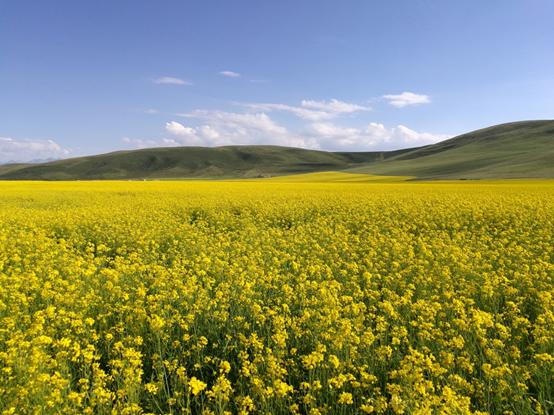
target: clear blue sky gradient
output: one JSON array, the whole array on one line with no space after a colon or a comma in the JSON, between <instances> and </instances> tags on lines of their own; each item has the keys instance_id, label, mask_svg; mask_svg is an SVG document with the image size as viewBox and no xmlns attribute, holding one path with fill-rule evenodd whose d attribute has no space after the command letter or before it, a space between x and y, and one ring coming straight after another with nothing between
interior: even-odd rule
<instances>
[{"instance_id":1,"label":"clear blue sky gradient","mask_svg":"<svg viewBox=\"0 0 554 415\"><path fill-rule=\"evenodd\" d=\"M374 108L332 122L345 127L361 128L373 121L391 128L400 124L419 131L451 135L498 123L517 120L554 118L554 2L549 0L425 1L421 0L387 1L352 0L274 1L76 0L0 0L0 136L20 140L51 140L71 150L71 154L87 154L133 147L123 137L158 140L168 135L164 125L172 120L192 126L199 122L174 115L199 109L238 112L245 111L238 103L277 103L297 106L302 99L325 100L336 99ZM395 108L380 97L386 94L398 94L407 91L430 96L431 103ZM290 130L302 131L305 121L276 111L266 114ZM188 86L156 84L152 80L166 76L176 77L193 83ZM242 74L237 79L219 75L224 69ZM157 114L146 114L147 109L157 109Z\"/></svg>"}]
</instances>

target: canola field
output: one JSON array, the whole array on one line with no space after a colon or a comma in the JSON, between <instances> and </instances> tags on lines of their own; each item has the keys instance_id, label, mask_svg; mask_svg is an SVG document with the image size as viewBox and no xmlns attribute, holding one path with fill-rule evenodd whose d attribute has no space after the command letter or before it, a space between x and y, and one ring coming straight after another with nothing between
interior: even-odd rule
<instances>
[{"instance_id":1,"label":"canola field","mask_svg":"<svg viewBox=\"0 0 554 415\"><path fill-rule=\"evenodd\" d=\"M365 183L357 177L352 183L341 179L334 183L276 180L233 182L0 182L0 414L553 414L554 409L554 181L459 182L455 183Z\"/></svg>"}]
</instances>

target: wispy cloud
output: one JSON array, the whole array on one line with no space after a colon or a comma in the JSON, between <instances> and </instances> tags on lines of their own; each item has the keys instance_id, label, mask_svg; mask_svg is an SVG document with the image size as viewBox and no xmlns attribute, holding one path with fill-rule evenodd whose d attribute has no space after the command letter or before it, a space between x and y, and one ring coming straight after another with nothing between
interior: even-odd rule
<instances>
[{"instance_id":1,"label":"wispy cloud","mask_svg":"<svg viewBox=\"0 0 554 415\"><path fill-rule=\"evenodd\" d=\"M404 92L400 94L387 94L382 97L387 100L389 104L398 108L402 108L407 106L423 104L430 103L431 101L429 95L418 94L410 92Z\"/></svg>"},{"instance_id":2,"label":"wispy cloud","mask_svg":"<svg viewBox=\"0 0 554 415\"><path fill-rule=\"evenodd\" d=\"M164 76L165 77L160 77L153 80L154 83L159 84L172 85L189 86L193 84L189 81L174 77Z\"/></svg>"},{"instance_id":3,"label":"wispy cloud","mask_svg":"<svg viewBox=\"0 0 554 415\"><path fill-rule=\"evenodd\" d=\"M328 101L302 100L299 107L285 104L273 103L258 103L244 104L249 108L258 111L264 111L268 112L275 111L282 111L291 113L300 118L313 121L331 119L341 115L350 114L363 111L371 111L370 107L360 105L346 102L334 99Z\"/></svg>"},{"instance_id":4,"label":"wispy cloud","mask_svg":"<svg viewBox=\"0 0 554 415\"><path fill-rule=\"evenodd\" d=\"M328 101L304 100L300 103L302 107L326 112L334 114L346 114L358 112L363 111L368 111L372 109L366 106L362 106L357 104L345 102L336 99L332 99Z\"/></svg>"},{"instance_id":5,"label":"wispy cloud","mask_svg":"<svg viewBox=\"0 0 554 415\"><path fill-rule=\"evenodd\" d=\"M153 139L147 139L135 138L125 137L122 140L124 144L129 144L138 149L156 147L163 145L163 142Z\"/></svg>"},{"instance_id":6,"label":"wispy cloud","mask_svg":"<svg viewBox=\"0 0 554 415\"><path fill-rule=\"evenodd\" d=\"M50 140L15 139L8 137L0 137L0 163L13 162L23 162L37 160L56 159L66 157L70 155L70 150L63 147L54 141Z\"/></svg>"},{"instance_id":7,"label":"wispy cloud","mask_svg":"<svg viewBox=\"0 0 554 415\"><path fill-rule=\"evenodd\" d=\"M239 73L233 71L227 70L223 70L225 71L220 71L219 74L223 76L233 78L237 78L241 76Z\"/></svg>"}]
</instances>

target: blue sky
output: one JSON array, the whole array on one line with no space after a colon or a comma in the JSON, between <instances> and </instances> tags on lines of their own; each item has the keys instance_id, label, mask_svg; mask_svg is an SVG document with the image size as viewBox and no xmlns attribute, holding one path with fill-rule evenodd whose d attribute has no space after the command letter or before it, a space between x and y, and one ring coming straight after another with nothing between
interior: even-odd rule
<instances>
[{"instance_id":1,"label":"blue sky","mask_svg":"<svg viewBox=\"0 0 554 415\"><path fill-rule=\"evenodd\" d=\"M474 129L508 121L554 118L554 2L548 0L428 1L420 0L392 1L355 0L351 1L248 1L58 0L54 1L0 0L0 162L65 157L138 147L182 145L276 144L333 150L381 150L425 144Z\"/></svg>"}]
</instances>

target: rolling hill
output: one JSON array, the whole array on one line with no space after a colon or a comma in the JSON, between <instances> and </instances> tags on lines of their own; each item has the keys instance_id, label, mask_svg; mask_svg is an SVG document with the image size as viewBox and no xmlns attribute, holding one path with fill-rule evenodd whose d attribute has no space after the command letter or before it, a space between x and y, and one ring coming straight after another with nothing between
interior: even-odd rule
<instances>
[{"instance_id":1,"label":"rolling hill","mask_svg":"<svg viewBox=\"0 0 554 415\"><path fill-rule=\"evenodd\" d=\"M273 146L227 146L218 148L191 147L154 148L130 151L124 151L92 156L61 160L47 163L8 168L5 172L0 171L0 179L39 180L61 180L138 179L205 178L250 178L334 170L342 170L380 159L401 154L407 150L393 152L339 153Z\"/></svg>"},{"instance_id":2,"label":"rolling hill","mask_svg":"<svg viewBox=\"0 0 554 415\"><path fill-rule=\"evenodd\" d=\"M273 146L231 146L212 148L196 147L157 148L129 151L123 151L38 164L0 165L0 180L92 180L111 179L250 178L330 171L346 171L352 173L391 176L408 176L420 179L540 178L554 177L554 120L540 121L524 121L499 125L464 134L436 144L417 148L385 152L329 152Z\"/></svg>"},{"instance_id":3,"label":"rolling hill","mask_svg":"<svg viewBox=\"0 0 554 415\"><path fill-rule=\"evenodd\" d=\"M5 164L0 164L0 176L6 173L7 173L21 169L25 167L31 166L33 164L23 163L9 163Z\"/></svg>"},{"instance_id":4,"label":"rolling hill","mask_svg":"<svg viewBox=\"0 0 554 415\"><path fill-rule=\"evenodd\" d=\"M414 176L420 179L476 179L499 178L554 178L554 120L526 121L503 124L471 132L431 145L415 149L390 157L383 161L369 164L348 170L354 173L363 173L379 175Z\"/></svg>"}]
</instances>

